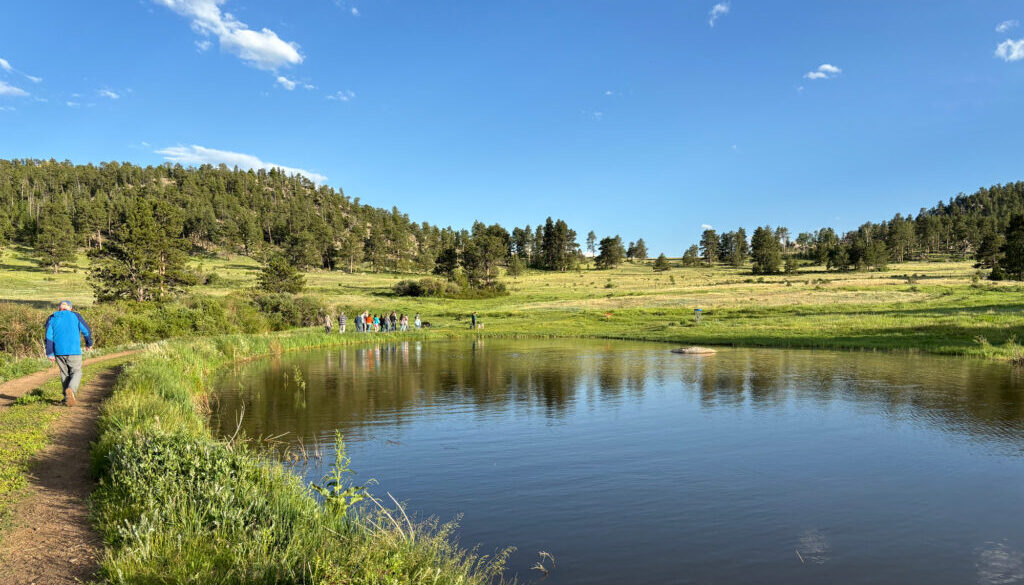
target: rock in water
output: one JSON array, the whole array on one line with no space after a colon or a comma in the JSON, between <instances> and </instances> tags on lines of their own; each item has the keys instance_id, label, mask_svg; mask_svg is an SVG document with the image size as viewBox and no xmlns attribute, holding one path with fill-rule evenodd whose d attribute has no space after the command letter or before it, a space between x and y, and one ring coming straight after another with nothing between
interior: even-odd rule
<instances>
[{"instance_id":1,"label":"rock in water","mask_svg":"<svg viewBox=\"0 0 1024 585\"><path fill-rule=\"evenodd\" d=\"M711 348L695 346L690 347L676 348L671 350L672 353L680 354L697 355L715 354L716 350Z\"/></svg>"}]
</instances>

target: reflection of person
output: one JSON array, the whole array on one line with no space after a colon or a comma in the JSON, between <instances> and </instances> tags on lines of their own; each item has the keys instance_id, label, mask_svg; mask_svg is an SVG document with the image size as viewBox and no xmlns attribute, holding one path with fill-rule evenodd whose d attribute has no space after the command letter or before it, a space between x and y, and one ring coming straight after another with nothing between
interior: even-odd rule
<instances>
[{"instance_id":1,"label":"reflection of person","mask_svg":"<svg viewBox=\"0 0 1024 585\"><path fill-rule=\"evenodd\" d=\"M92 350L93 342L90 329L80 314L72 310L72 302L60 301L58 310L49 317L46 322L45 349L47 357L58 366L64 395L64 404L71 406L76 404L75 394L81 381L82 373L82 357L81 336L85 337L86 351Z\"/></svg>"}]
</instances>

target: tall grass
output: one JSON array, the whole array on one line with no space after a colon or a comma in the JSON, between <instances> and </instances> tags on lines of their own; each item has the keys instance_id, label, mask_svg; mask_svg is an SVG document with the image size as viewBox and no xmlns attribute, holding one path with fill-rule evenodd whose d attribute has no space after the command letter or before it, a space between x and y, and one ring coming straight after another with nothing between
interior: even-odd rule
<instances>
[{"instance_id":1,"label":"tall grass","mask_svg":"<svg viewBox=\"0 0 1024 585\"><path fill-rule=\"evenodd\" d=\"M400 511L349 505L360 490L340 483L347 460L341 452L334 480L319 487L324 501L316 499L313 489L277 463L242 445L215 440L206 426L202 407L210 373L231 361L303 347L346 344L367 339L303 331L289 334L251 336L235 335L203 340L168 342L152 346L123 373L113 395L102 407L100 436L91 453L100 482L93 496L94 519L108 546L100 576L107 583L193 583L200 584L287 583L345 583L478 584L500 582L508 550L488 556L457 547L452 524L410 523Z\"/></svg>"}]
</instances>

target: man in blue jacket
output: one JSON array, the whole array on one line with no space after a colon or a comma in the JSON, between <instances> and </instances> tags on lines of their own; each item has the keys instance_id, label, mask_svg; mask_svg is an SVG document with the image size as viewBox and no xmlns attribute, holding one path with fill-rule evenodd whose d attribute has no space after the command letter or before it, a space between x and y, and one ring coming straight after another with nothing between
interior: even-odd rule
<instances>
[{"instance_id":1,"label":"man in blue jacket","mask_svg":"<svg viewBox=\"0 0 1024 585\"><path fill-rule=\"evenodd\" d=\"M46 355L51 361L56 363L59 368L64 395L64 404L71 406L76 404L75 396L82 377L82 351L80 335L84 337L87 351L92 349L93 343L90 329L80 314L72 310L72 303L66 300L60 302L58 310L46 320Z\"/></svg>"}]
</instances>

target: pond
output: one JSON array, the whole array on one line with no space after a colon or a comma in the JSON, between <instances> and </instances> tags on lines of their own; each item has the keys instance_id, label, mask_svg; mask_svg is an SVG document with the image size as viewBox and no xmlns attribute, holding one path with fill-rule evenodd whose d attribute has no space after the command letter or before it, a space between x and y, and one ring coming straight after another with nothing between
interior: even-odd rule
<instances>
[{"instance_id":1,"label":"pond","mask_svg":"<svg viewBox=\"0 0 1024 585\"><path fill-rule=\"evenodd\" d=\"M586 340L489 340L410 342L293 353L243 364L222 376L213 425L222 435L234 434L244 404L241 428L249 437L273 437L326 450L338 429L344 436L359 481L375 478L374 493L391 493L419 515L460 520L460 542L487 552L515 545L510 571L524 581L541 581L538 551L547 551L557 560L545 584L711 584L1024 583L1024 377L1007 365L940 357L808 351L725 349L708 356L675 355L659 344ZM319 480L332 461L296 466L310 480Z\"/></svg>"}]
</instances>

